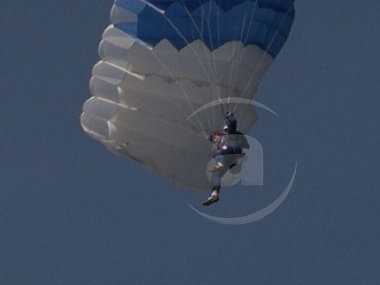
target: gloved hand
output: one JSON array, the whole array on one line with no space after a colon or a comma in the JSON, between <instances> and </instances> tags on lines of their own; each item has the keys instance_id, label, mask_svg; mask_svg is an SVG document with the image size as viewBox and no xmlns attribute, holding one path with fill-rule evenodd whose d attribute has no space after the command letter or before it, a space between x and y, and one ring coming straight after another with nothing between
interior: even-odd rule
<instances>
[{"instance_id":1,"label":"gloved hand","mask_svg":"<svg viewBox=\"0 0 380 285\"><path fill-rule=\"evenodd\" d=\"M235 115L231 112L227 112L226 117L227 119L230 115L231 116Z\"/></svg>"}]
</instances>

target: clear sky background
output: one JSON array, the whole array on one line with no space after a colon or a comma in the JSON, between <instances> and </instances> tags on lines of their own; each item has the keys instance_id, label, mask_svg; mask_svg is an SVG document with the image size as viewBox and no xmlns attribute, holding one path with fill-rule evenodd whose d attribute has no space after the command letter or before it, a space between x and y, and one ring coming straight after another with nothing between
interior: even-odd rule
<instances>
[{"instance_id":1,"label":"clear sky background","mask_svg":"<svg viewBox=\"0 0 380 285\"><path fill-rule=\"evenodd\" d=\"M110 153L101 144L85 135L78 123L83 103L90 95L88 84L93 66L99 59L97 48L103 31L109 23L111 0L49 1L27 1L16 0L0 2L0 284L306 284L380 284L379 210L380 164L380 81L379 22L380 2L375 0L296 1L296 19L288 42L262 81L255 99L274 110L279 118L259 110L260 119L251 133L264 146L264 187L234 187L223 190L220 202L204 210L200 204L205 195L195 194L187 190L174 190L170 181L157 176L138 164ZM187 204L212 215L230 217L249 214L265 207L281 194L292 174L296 162L298 167L294 185L286 199L272 214L254 223L240 226L228 226L212 222L196 214Z\"/></svg>"}]
</instances>

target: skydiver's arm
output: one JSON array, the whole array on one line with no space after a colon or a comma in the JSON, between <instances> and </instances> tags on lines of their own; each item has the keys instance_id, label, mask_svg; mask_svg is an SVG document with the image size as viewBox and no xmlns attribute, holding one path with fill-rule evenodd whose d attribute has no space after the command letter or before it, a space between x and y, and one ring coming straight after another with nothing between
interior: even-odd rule
<instances>
[{"instance_id":1,"label":"skydiver's arm","mask_svg":"<svg viewBox=\"0 0 380 285\"><path fill-rule=\"evenodd\" d=\"M237 131L237 121L232 112L228 112L225 118L226 119L227 129L227 134L235 134Z\"/></svg>"}]
</instances>

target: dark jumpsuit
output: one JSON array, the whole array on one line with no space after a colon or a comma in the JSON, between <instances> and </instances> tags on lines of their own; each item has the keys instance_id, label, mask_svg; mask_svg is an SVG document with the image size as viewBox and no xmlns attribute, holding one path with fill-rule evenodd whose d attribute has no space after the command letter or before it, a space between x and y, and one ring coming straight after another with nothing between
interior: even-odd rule
<instances>
[{"instance_id":1,"label":"dark jumpsuit","mask_svg":"<svg viewBox=\"0 0 380 285\"><path fill-rule=\"evenodd\" d=\"M229 113L226 117L227 127L227 134L223 135L221 140L216 147L212 152L212 156L217 163L223 164L222 168L212 173L212 189L219 191L221 187L221 179L228 169L237 163L237 158L241 155L242 151L241 141L243 134L237 131L237 121L233 114Z\"/></svg>"}]
</instances>

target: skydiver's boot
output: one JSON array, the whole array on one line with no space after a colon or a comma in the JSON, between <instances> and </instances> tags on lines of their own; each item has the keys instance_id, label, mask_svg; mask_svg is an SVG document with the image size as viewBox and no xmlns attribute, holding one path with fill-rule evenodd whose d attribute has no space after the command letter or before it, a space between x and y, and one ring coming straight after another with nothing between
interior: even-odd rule
<instances>
[{"instance_id":1,"label":"skydiver's boot","mask_svg":"<svg viewBox=\"0 0 380 285\"><path fill-rule=\"evenodd\" d=\"M202 206L208 206L218 201L219 201L219 196L217 195L212 195L209 197L205 200L204 200L202 204L204 205Z\"/></svg>"}]
</instances>

